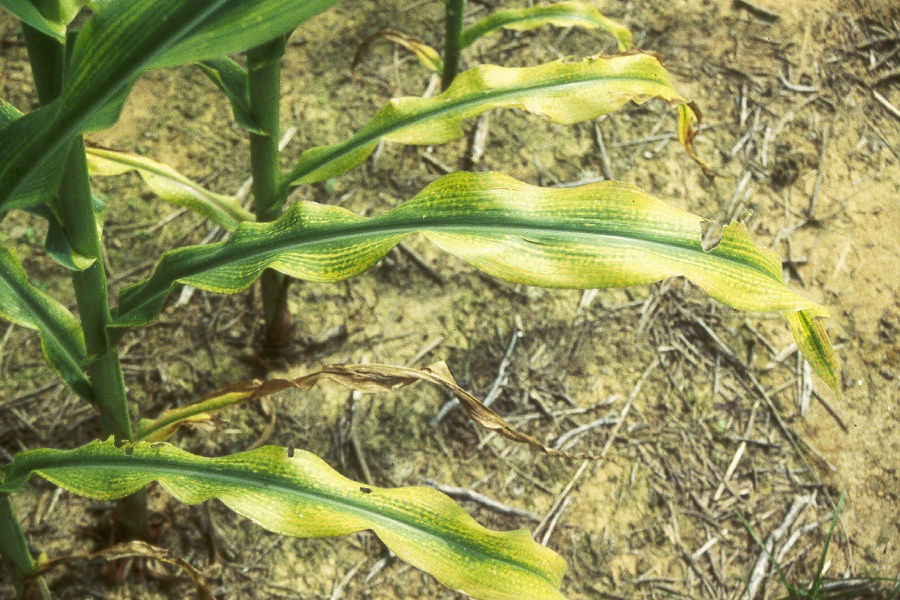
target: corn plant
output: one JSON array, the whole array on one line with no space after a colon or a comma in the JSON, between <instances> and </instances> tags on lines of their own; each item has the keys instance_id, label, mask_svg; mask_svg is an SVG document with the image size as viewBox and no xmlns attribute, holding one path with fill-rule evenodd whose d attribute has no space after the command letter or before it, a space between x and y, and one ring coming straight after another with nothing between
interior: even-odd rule
<instances>
[{"instance_id":1,"label":"corn plant","mask_svg":"<svg viewBox=\"0 0 900 600\"><path fill-rule=\"evenodd\" d=\"M343 143L307 149L289 170L280 172L278 150L280 58L292 29L337 3L333 0L0 0L1 5L21 20L41 108L26 114L0 101L0 214L21 209L49 222L45 249L71 276L78 316L32 283L14 251L0 247L0 317L37 331L47 363L70 389L97 409L106 438L74 449L41 448L20 452L0 472L0 549L20 592L49 597L8 497L37 475L80 496L121 501L118 512L129 536L142 536L146 518L145 487L154 480L181 502L196 503L215 498L269 530L300 537L336 536L371 528L398 557L432 574L439 582L477 598L562 598L559 588L567 565L559 555L533 541L526 531L496 532L484 529L447 497L429 488L380 489L352 482L306 451L270 446L217 459L190 454L167 442L185 424L291 387L307 390L324 378L363 392L382 392L423 380L452 390L473 420L512 439L560 455L517 430L455 383L442 363L421 370L375 365L333 365L300 379L235 383L195 403L151 417L131 413L117 348L129 329L154 322L177 284L219 293L239 293L261 279L268 324L276 323L287 292L285 277L331 283L364 273L409 234L422 233L436 245L490 275L521 284L582 289L643 285L674 276L684 276L713 298L738 310L783 312L803 354L828 384L837 390L837 363L820 320L828 310L792 292L784 283L779 257L755 244L741 222L725 225L720 243L708 252L701 243L701 218L671 206L626 183L607 181L570 188L539 188L498 173L452 173L436 180L407 202L376 217L364 218L342 208L310 202L286 202L293 188L337 177L361 164L382 140L407 145L437 145L463 136L462 123L489 110L517 108L565 125L594 119L630 103L661 99L677 109L679 138L690 153L697 113L675 89L656 55L636 52L517 68L483 65L458 74L442 93L432 98L394 98ZM228 95L235 118L250 134L253 207L249 212L233 197L208 191L166 166L136 154L84 145L84 134L111 126L142 72L196 62ZM116 210L115 200L107 207L91 193L89 174L108 176L135 170L160 198L198 212L231 233L225 241L166 250L150 277L124 289L114 305L109 300L103 256L103 212ZM513 17L502 14L476 33L513 23ZM447 32L456 41L466 39L454 24ZM227 55L246 53L246 69Z\"/></svg>"}]
</instances>

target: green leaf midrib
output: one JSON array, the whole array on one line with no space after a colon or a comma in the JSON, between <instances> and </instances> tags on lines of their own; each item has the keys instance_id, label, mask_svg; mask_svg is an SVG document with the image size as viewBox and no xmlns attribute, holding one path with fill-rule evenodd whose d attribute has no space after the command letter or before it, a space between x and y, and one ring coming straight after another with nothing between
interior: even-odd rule
<instances>
[{"instance_id":1,"label":"green leaf midrib","mask_svg":"<svg viewBox=\"0 0 900 600\"><path fill-rule=\"evenodd\" d=\"M354 136L343 142L336 144L331 152L325 153L307 165L300 165L288 173L284 180L288 189L296 186L293 182L379 139L415 123L432 119L446 114L464 110L469 107L481 104L488 100L494 101L501 100L524 93L537 90L562 89L592 84L601 81L642 81L654 83L660 83L659 79L640 77L601 76L588 79L549 84L533 84L511 88L504 88L498 93L493 90L464 98L460 100L440 105L434 108L403 118L359 136Z\"/></svg>"},{"instance_id":2,"label":"green leaf midrib","mask_svg":"<svg viewBox=\"0 0 900 600\"><path fill-rule=\"evenodd\" d=\"M646 246L683 249L714 260L726 261L753 269L771 278L771 274L760 266L739 260L730 256L704 251L698 240L696 244L674 240L668 242L608 233L598 228L588 232L573 226L565 227L550 225L541 227L534 224L511 226L509 220L487 221L483 219L478 223L461 223L445 216L444 222L426 222L410 219L405 223L385 223L390 212L382 217L341 224L342 229L317 232L287 230L268 240L265 246L251 248L238 244L228 247L230 241L222 242L221 251L211 256L201 256L185 265L181 273L163 280L154 280L154 275L134 289L142 299L141 304L126 307L130 313L155 297L168 292L170 286L177 281L252 258L278 254L300 244L307 245L356 238L370 238L377 234L387 238L397 235L410 235L417 232L442 231L463 235L474 230L488 230L494 233L505 232L518 237L525 237L529 234L554 233L592 238L601 237L614 238ZM296 237L307 235L298 243Z\"/></svg>"},{"instance_id":3,"label":"green leaf midrib","mask_svg":"<svg viewBox=\"0 0 900 600\"><path fill-rule=\"evenodd\" d=\"M258 488L275 490L326 502L348 511L365 515L372 520L395 524L413 531L423 532L445 544L453 544L461 554L473 554L488 560L506 563L518 569L528 571L553 584L542 572L503 556L493 555L464 543L455 531L450 531L447 536L440 535L432 526L418 527L396 516L389 516L342 499L338 496L300 489L300 483L293 486L281 476L270 473L269 477L280 480L273 482L260 473L248 471L238 473L228 472L229 465L210 464L213 470L206 470L194 464L174 463L169 460L159 460L154 456L145 456L135 459L130 457L92 456L88 459L68 458L32 461L38 465L28 465L29 473L41 474L45 470L70 468L81 469L90 467L169 474L182 477L208 479L234 484L238 487L255 484ZM214 493L210 498L218 498ZM4 483L0 481L0 489Z\"/></svg>"}]
</instances>

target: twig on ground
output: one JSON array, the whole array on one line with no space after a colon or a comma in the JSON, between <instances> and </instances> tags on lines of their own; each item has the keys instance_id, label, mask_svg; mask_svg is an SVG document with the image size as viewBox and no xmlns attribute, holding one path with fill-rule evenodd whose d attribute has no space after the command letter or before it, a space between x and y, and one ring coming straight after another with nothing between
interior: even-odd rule
<instances>
[{"instance_id":1,"label":"twig on ground","mask_svg":"<svg viewBox=\"0 0 900 600\"><path fill-rule=\"evenodd\" d=\"M599 150L601 159L600 163L603 175L608 180L614 179L610 160L607 151L600 124L601 120L597 119L594 124L595 141Z\"/></svg>"},{"instance_id":2,"label":"twig on ground","mask_svg":"<svg viewBox=\"0 0 900 600\"><path fill-rule=\"evenodd\" d=\"M636 397L639 393L644 383L654 369L660 365L660 361L657 357L644 371L632 390L626 403L621 412L618 420L600 454L596 459L597 463L605 458L610 449L626 418ZM595 459L586 459L582 463L541 521L532 533L532 537L536 538L560 508L586 470L588 466Z\"/></svg>"},{"instance_id":3,"label":"twig on ground","mask_svg":"<svg viewBox=\"0 0 900 600\"><path fill-rule=\"evenodd\" d=\"M900 120L900 109L899 109L891 103L886 98L876 91L872 89L872 93L875 99L896 118Z\"/></svg>"},{"instance_id":4,"label":"twig on ground","mask_svg":"<svg viewBox=\"0 0 900 600\"><path fill-rule=\"evenodd\" d=\"M329 600L337 600L343 596L344 590L349 583L359 570L365 563L369 559L363 558L352 568L347 573L341 581L335 586Z\"/></svg>"},{"instance_id":5,"label":"twig on ground","mask_svg":"<svg viewBox=\"0 0 900 600\"><path fill-rule=\"evenodd\" d=\"M546 546L560 518L568 506L572 498L568 496L553 517L548 526L546 532L541 540L541 545Z\"/></svg>"},{"instance_id":6,"label":"twig on ground","mask_svg":"<svg viewBox=\"0 0 900 600\"><path fill-rule=\"evenodd\" d=\"M500 514L521 518L536 522L540 521L541 517L535 513L519 508L506 505L484 495L467 488L447 486L443 485L431 480L426 480L426 484L432 488L454 498L471 501Z\"/></svg>"},{"instance_id":7,"label":"twig on ground","mask_svg":"<svg viewBox=\"0 0 900 600\"><path fill-rule=\"evenodd\" d=\"M427 261L416 252L403 243L401 241L397 246L400 252L407 256L416 266L420 268L427 277L442 286L446 283L443 277L427 263Z\"/></svg>"},{"instance_id":8,"label":"twig on ground","mask_svg":"<svg viewBox=\"0 0 900 600\"><path fill-rule=\"evenodd\" d=\"M761 550L751 574L745 597L749 600L756 598L770 565L769 555L774 552L774 547L788 532L803 510L811 502L811 495L796 497L781 525L771 533L765 543L765 548Z\"/></svg>"}]
</instances>

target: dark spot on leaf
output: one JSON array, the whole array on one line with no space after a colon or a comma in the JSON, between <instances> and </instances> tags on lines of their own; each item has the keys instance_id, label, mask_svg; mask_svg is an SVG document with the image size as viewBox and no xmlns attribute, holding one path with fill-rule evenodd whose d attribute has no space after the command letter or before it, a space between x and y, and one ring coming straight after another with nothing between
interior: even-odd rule
<instances>
[{"instance_id":1,"label":"dark spot on leaf","mask_svg":"<svg viewBox=\"0 0 900 600\"><path fill-rule=\"evenodd\" d=\"M367 487L361 487L359 488L362 493L370 494L372 493L372 489Z\"/></svg>"}]
</instances>

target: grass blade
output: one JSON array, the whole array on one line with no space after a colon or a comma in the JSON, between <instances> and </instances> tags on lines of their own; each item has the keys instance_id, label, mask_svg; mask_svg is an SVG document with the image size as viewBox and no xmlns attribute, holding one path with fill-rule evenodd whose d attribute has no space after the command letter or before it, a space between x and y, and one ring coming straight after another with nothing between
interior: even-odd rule
<instances>
[{"instance_id":1,"label":"grass blade","mask_svg":"<svg viewBox=\"0 0 900 600\"><path fill-rule=\"evenodd\" d=\"M497 11L463 31L461 37L461 47L468 47L478 39L501 28L520 31L528 31L547 25L562 27L579 27L589 29L603 28L615 37L620 53L632 48L632 35L629 29L615 21L604 16L593 6L577 2L561 2L547 5L534 6L529 8Z\"/></svg>"},{"instance_id":2,"label":"grass blade","mask_svg":"<svg viewBox=\"0 0 900 600\"><path fill-rule=\"evenodd\" d=\"M736 309L760 312L786 312L812 309L827 315L827 310L791 291L784 283L779 256L755 245L742 223L725 226L721 243L709 252L702 250L699 217L670 206L631 185L609 181L571 188L538 188L497 173L453 173L432 183L412 200L378 217L361 218L342 208L306 202L295 205L276 223L242 223L227 242L168 251L150 278L123 290L113 327L147 324L158 315L174 284L181 283L219 293L236 293L249 287L266 267L296 278L320 282L334 282L360 274L370 268L407 235L420 232L442 248L492 276L523 284L556 288L587 289L641 285L680 275L687 277L712 297Z\"/></svg>"},{"instance_id":3,"label":"grass blade","mask_svg":"<svg viewBox=\"0 0 900 600\"><path fill-rule=\"evenodd\" d=\"M596 57L576 62L554 62L534 67L512 68L484 65L458 75L449 89L432 98L407 97L392 99L355 135L340 144L309 149L302 154L298 162L285 178L285 197L291 186L322 181L335 177L359 165L372 153L380 140L411 145L430 145L448 142L463 136L462 122L495 108L519 108L561 124L574 124L615 111L631 101L641 103L654 98L661 99L675 106L687 106L687 101L673 87L669 77L656 55L634 53L610 57ZM687 107L679 112L679 130L692 131L691 121L694 111ZM693 135L680 136L684 143L689 144Z\"/></svg>"},{"instance_id":4,"label":"grass blade","mask_svg":"<svg viewBox=\"0 0 900 600\"><path fill-rule=\"evenodd\" d=\"M233 231L240 222L256 220L253 214L243 208L236 198L210 192L168 166L142 156L95 147L87 147L86 151L90 175L105 177L118 175L135 170L151 190L163 200L177 206L183 207L203 216L228 231Z\"/></svg>"},{"instance_id":5,"label":"grass blade","mask_svg":"<svg viewBox=\"0 0 900 600\"><path fill-rule=\"evenodd\" d=\"M330 537L372 529L398 557L432 574L440 583L479 599L504 600L527 598L538 600L562 600L558 588L567 565L560 556L533 541L527 531L495 532L482 527L446 496L430 488L414 487L387 489L363 486L340 475L315 455L301 451L291 453L281 447L267 446L248 452L212 459L193 455L169 444L141 442L117 448L111 439L67 451L44 449L21 452L3 471L0 493L15 492L32 476L40 476L73 493L96 499L111 500L126 496L155 480L180 501L193 504L214 498L268 530L298 537Z\"/></svg>"},{"instance_id":6,"label":"grass blade","mask_svg":"<svg viewBox=\"0 0 900 600\"><path fill-rule=\"evenodd\" d=\"M840 496L836 505L828 532L825 539L822 552L818 565L815 578L809 592L809 597L816 598L824 582L822 575L825 569L825 563L827 559L827 555L834 531L841 514L846 497L846 491L843 491Z\"/></svg>"}]
</instances>

